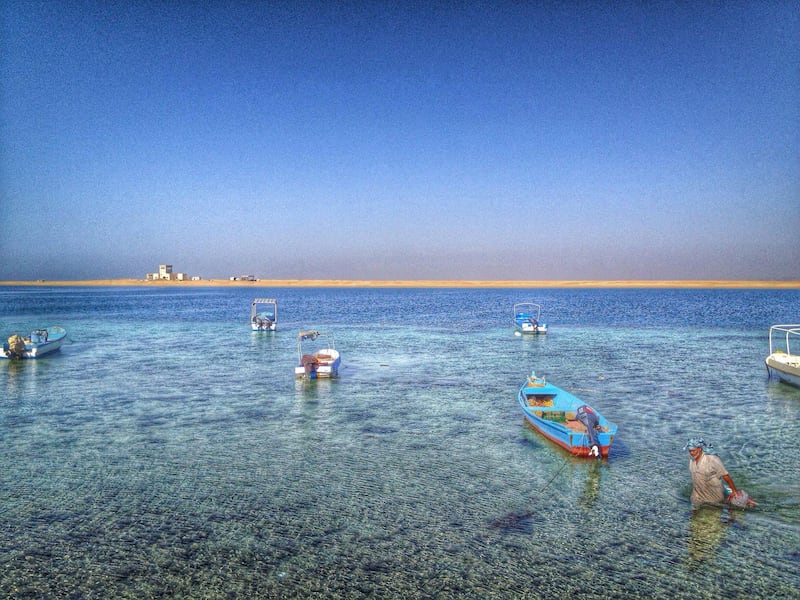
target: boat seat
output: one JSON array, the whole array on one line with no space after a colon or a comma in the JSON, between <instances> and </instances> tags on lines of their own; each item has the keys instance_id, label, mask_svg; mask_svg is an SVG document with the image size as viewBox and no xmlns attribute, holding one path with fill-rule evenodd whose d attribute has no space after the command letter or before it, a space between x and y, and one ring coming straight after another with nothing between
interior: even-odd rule
<instances>
[{"instance_id":1,"label":"boat seat","mask_svg":"<svg viewBox=\"0 0 800 600\"><path fill-rule=\"evenodd\" d=\"M566 427L573 431L585 433L587 430L583 423L579 421L575 420L570 420L569 417L566 423Z\"/></svg>"},{"instance_id":2,"label":"boat seat","mask_svg":"<svg viewBox=\"0 0 800 600\"><path fill-rule=\"evenodd\" d=\"M553 406L552 402L543 401L532 401L528 400L528 406L532 408L537 409L548 408L552 410Z\"/></svg>"}]
</instances>

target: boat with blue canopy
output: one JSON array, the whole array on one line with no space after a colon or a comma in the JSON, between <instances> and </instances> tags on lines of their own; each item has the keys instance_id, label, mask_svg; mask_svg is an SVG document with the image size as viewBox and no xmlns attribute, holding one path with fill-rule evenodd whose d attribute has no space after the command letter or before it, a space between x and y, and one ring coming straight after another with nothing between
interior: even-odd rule
<instances>
[{"instance_id":1,"label":"boat with blue canopy","mask_svg":"<svg viewBox=\"0 0 800 600\"><path fill-rule=\"evenodd\" d=\"M546 377L538 377L532 372L518 391L518 401L524 413L526 421L533 429L575 456L582 457L607 458L614 437L617 431L617 426L608 420L595 409L568 392L546 381Z\"/></svg>"},{"instance_id":2,"label":"boat with blue canopy","mask_svg":"<svg viewBox=\"0 0 800 600\"><path fill-rule=\"evenodd\" d=\"M250 323L253 331L275 331L277 326L277 300L272 298L255 298L251 305Z\"/></svg>"},{"instance_id":3,"label":"boat with blue canopy","mask_svg":"<svg viewBox=\"0 0 800 600\"><path fill-rule=\"evenodd\" d=\"M513 323L517 334L546 334L548 328L547 324L541 322L541 305L530 302L521 302L513 305L513 312L514 318Z\"/></svg>"}]
</instances>

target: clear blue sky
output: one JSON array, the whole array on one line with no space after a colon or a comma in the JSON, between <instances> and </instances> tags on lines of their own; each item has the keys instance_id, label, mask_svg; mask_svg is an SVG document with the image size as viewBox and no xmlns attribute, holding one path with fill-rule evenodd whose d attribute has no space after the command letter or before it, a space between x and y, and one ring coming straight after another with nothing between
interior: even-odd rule
<instances>
[{"instance_id":1,"label":"clear blue sky","mask_svg":"<svg viewBox=\"0 0 800 600\"><path fill-rule=\"evenodd\" d=\"M251 273L260 278L449 279L597 279L800 278L800 6L796 1L459 3L336 2L6 2L0 5L0 280L141 277L166 261L179 271L212 279Z\"/></svg>"}]
</instances>

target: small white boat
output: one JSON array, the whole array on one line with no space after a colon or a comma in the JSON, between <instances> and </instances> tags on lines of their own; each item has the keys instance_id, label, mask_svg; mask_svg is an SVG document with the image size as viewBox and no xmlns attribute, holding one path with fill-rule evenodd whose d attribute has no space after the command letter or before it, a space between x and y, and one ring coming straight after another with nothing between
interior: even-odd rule
<instances>
[{"instance_id":1,"label":"small white boat","mask_svg":"<svg viewBox=\"0 0 800 600\"><path fill-rule=\"evenodd\" d=\"M315 330L301 330L298 335L298 364L295 368L295 377L300 378L314 379L323 378L338 378L338 371L341 361L339 352L335 349L333 339L329 336L321 334ZM309 348L313 345L313 349Z\"/></svg>"},{"instance_id":2,"label":"small white boat","mask_svg":"<svg viewBox=\"0 0 800 600\"><path fill-rule=\"evenodd\" d=\"M275 331L277 324L277 300L270 298L255 298L251 305L251 312L250 323L253 331Z\"/></svg>"},{"instance_id":3,"label":"small white boat","mask_svg":"<svg viewBox=\"0 0 800 600\"><path fill-rule=\"evenodd\" d=\"M784 324L770 326L769 337L769 354L765 360L769 375L775 375L783 382L800 387L800 355L792 353L791 344L794 343L796 348L800 347L800 324Z\"/></svg>"},{"instance_id":4,"label":"small white boat","mask_svg":"<svg viewBox=\"0 0 800 600\"><path fill-rule=\"evenodd\" d=\"M17 334L12 334L4 344L0 358L13 359L35 359L51 353L60 348L67 334L65 328L58 326L50 326L34 330L28 337L23 337Z\"/></svg>"},{"instance_id":5,"label":"small white boat","mask_svg":"<svg viewBox=\"0 0 800 600\"><path fill-rule=\"evenodd\" d=\"M539 304L527 302L515 303L513 307L514 322L514 326L517 333L522 334L547 334L547 324L541 322L541 308Z\"/></svg>"}]
</instances>

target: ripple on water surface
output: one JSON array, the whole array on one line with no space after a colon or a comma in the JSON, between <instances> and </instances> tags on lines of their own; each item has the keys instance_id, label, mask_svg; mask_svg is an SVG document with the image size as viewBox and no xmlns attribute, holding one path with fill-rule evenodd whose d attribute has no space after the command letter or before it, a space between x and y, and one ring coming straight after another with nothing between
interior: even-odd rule
<instances>
[{"instance_id":1,"label":"ripple on water surface","mask_svg":"<svg viewBox=\"0 0 800 600\"><path fill-rule=\"evenodd\" d=\"M14 325L39 321L31 306L42 306L70 331L70 341L50 360L0 365L1 425L0 596L347 597L686 597L795 596L798 585L798 461L784 452L800 435L800 391L766 380L763 365L765 324L743 331L738 315L755 302L767 321L791 321L784 311L798 294L703 293L540 290L530 294L512 290L401 291L347 290L268 290L280 299L286 327L273 334L253 334L246 327L251 291L220 289L201 293L147 293L80 290L38 298L36 289L15 294L6 317ZM516 399L517 388L532 369L593 404L620 427L608 462L576 460L525 426ZM761 503L753 511L690 510L685 438L700 432L714 441L736 482ZM309 326L332 331L344 358L341 380L308 382L293 379L296 329ZM551 332L539 339L514 337L510 325L510 306L522 296L540 296Z\"/></svg>"}]
</instances>

